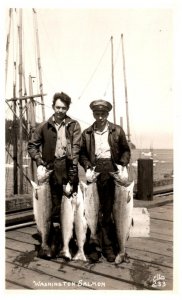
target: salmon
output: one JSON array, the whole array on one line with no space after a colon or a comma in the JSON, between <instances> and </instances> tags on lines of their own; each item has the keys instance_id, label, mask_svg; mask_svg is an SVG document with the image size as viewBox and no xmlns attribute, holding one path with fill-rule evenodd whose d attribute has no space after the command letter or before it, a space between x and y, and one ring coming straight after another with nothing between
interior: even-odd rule
<instances>
[{"instance_id":1,"label":"salmon","mask_svg":"<svg viewBox=\"0 0 182 300\"><path fill-rule=\"evenodd\" d=\"M90 239L97 240L97 233L96 235L98 221L99 211L99 207L100 203L99 198L97 187L96 178L95 179L93 182L89 183L85 184L87 183L81 182L81 183L83 191L84 203L85 213L86 221L91 233L90 238ZM98 173L97 177L99 175Z\"/></svg>"},{"instance_id":2,"label":"salmon","mask_svg":"<svg viewBox=\"0 0 182 300\"><path fill-rule=\"evenodd\" d=\"M84 246L86 239L87 224L86 219L84 214L84 210L83 195L79 185L78 187L77 200L75 209L74 220L75 230L77 241L78 250L76 254L73 258L73 260L80 260L85 261L87 260L84 253Z\"/></svg>"},{"instance_id":3,"label":"salmon","mask_svg":"<svg viewBox=\"0 0 182 300\"><path fill-rule=\"evenodd\" d=\"M115 197L113 207L113 216L116 228L117 241L118 241L119 248L119 252L116 257L115 262L117 264L122 263L120 262L126 261L127 256L125 246L126 248L126 242L129 237L130 228L132 223L133 205L133 194L134 182L133 180L130 184L129 182L124 185L123 184L120 180L119 176L115 173L111 173L111 174L114 178L115 182Z\"/></svg>"},{"instance_id":4,"label":"salmon","mask_svg":"<svg viewBox=\"0 0 182 300\"><path fill-rule=\"evenodd\" d=\"M38 184L32 181L31 182L33 189L33 211L35 220L37 227L37 228L41 236L42 243L41 244L41 256L48 255L45 253L50 253L50 249L48 243L49 236L51 227L51 220L52 204L50 186L49 181L50 173L53 171L47 171L45 168L45 172L43 175L39 180Z\"/></svg>"},{"instance_id":5,"label":"salmon","mask_svg":"<svg viewBox=\"0 0 182 300\"><path fill-rule=\"evenodd\" d=\"M71 239L73 234L73 230L74 214L76 203L76 197L75 193L72 195L68 196L64 194L63 195L61 205L61 215L60 213L61 219L60 221L61 225L62 237L63 247L61 251L59 256L63 257L69 260L71 260L72 257L69 248L69 243Z\"/></svg>"},{"instance_id":6,"label":"salmon","mask_svg":"<svg viewBox=\"0 0 182 300\"><path fill-rule=\"evenodd\" d=\"M60 253L60 256L65 258L69 260L71 260L72 258L69 247L69 243L73 235L73 228L75 225L75 230L77 241L78 250L75 256L74 255L73 260L81 260L86 261L86 258L84 252L84 245L86 238L86 231L87 227L86 220L84 216L83 197L82 193L79 186L78 187L78 192L73 194L69 196L63 195L61 206L61 225L62 233L63 247Z\"/></svg>"},{"instance_id":7,"label":"salmon","mask_svg":"<svg viewBox=\"0 0 182 300\"><path fill-rule=\"evenodd\" d=\"M121 184L123 184L123 185L127 183L128 181L128 172L127 167L124 167L120 165L117 165L118 171L115 173L117 173L117 177Z\"/></svg>"}]
</instances>

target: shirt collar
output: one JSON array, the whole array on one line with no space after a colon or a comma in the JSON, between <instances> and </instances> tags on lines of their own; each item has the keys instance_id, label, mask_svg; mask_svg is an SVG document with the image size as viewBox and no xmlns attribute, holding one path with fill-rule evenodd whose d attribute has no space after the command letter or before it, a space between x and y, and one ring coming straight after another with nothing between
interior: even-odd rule
<instances>
[{"instance_id":1,"label":"shirt collar","mask_svg":"<svg viewBox=\"0 0 182 300\"><path fill-rule=\"evenodd\" d=\"M54 114L52 118L52 119L54 123L56 126L60 126L63 125L64 127L65 123L65 117L60 124L58 123L56 123Z\"/></svg>"},{"instance_id":2,"label":"shirt collar","mask_svg":"<svg viewBox=\"0 0 182 300\"><path fill-rule=\"evenodd\" d=\"M99 131L97 130L96 123L94 123L94 131L101 134L107 132L109 128L109 126L108 122L107 122L104 129L102 130L104 131Z\"/></svg>"}]
</instances>

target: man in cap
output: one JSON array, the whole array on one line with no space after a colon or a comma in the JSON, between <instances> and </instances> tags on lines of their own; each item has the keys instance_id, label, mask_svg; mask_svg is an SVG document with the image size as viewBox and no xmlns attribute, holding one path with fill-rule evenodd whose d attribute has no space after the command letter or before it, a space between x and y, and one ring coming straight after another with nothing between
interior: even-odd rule
<instances>
[{"instance_id":1,"label":"man in cap","mask_svg":"<svg viewBox=\"0 0 182 300\"><path fill-rule=\"evenodd\" d=\"M109 172L114 172L118 170L117 165L127 166L130 159L130 149L126 139L125 133L121 127L112 123L107 120L109 113L113 107L108 101L102 100L96 100L91 102L90 107L93 112L93 114L95 121L91 126L83 131L82 136L82 143L79 162L82 165L86 172L86 177L87 181L91 181L89 175L91 170L94 168L96 172L100 173L97 179L97 185L100 203L99 222L98 227L101 227L101 232L102 240L98 240L90 241L90 259L96 261L97 261L101 255L99 249L101 245L103 254L109 262L113 262L115 259L114 247L111 229L113 223L112 220L112 210L114 198L114 187L115 189L114 179L110 176Z\"/></svg>"},{"instance_id":2,"label":"man in cap","mask_svg":"<svg viewBox=\"0 0 182 300\"><path fill-rule=\"evenodd\" d=\"M60 207L63 191L69 195L77 190L78 182L78 163L81 140L81 129L79 123L67 116L67 111L69 110L71 99L67 94L62 92L60 93L54 93L52 107L55 113L46 121L41 123L34 132L31 139L28 143L28 152L31 157L36 163L38 168L37 172L43 168L53 170L50 177L50 183L53 209L52 210L52 221L59 221L60 217ZM51 251L46 253L44 251L41 256L47 257L51 257Z\"/></svg>"}]
</instances>

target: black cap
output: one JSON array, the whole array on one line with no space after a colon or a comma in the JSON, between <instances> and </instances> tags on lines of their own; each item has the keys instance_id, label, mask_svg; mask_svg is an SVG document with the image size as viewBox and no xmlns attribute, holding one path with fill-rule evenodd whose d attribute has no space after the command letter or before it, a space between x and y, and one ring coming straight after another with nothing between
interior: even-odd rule
<instances>
[{"instance_id":1,"label":"black cap","mask_svg":"<svg viewBox=\"0 0 182 300\"><path fill-rule=\"evenodd\" d=\"M94 111L99 110L104 111L102 110L109 112L112 108L111 102L110 104L108 101L102 100L95 100L90 103L90 108Z\"/></svg>"}]
</instances>

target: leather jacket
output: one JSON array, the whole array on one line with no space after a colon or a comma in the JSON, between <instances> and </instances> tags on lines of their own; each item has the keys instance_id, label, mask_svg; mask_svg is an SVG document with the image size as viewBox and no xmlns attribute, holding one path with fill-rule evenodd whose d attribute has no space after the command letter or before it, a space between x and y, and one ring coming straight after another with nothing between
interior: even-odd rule
<instances>
[{"instance_id":1,"label":"leather jacket","mask_svg":"<svg viewBox=\"0 0 182 300\"><path fill-rule=\"evenodd\" d=\"M124 132L122 128L118 125L116 125L108 121L108 128L109 132L108 137L108 142L110 146L111 152L111 159L112 159L114 163L119 164L125 166L129 163L131 155L130 149ZM81 165L85 170L90 167L95 165L96 162L95 151L94 126L94 124L92 124L89 128L85 129L82 134L82 144L81 146L79 162Z\"/></svg>"},{"instance_id":2,"label":"leather jacket","mask_svg":"<svg viewBox=\"0 0 182 300\"><path fill-rule=\"evenodd\" d=\"M48 164L52 163L54 160L56 146L57 136L57 131L54 124L53 120L53 116L46 121L41 123L36 129L31 139L28 143L28 152L32 159L35 160L40 157L42 157L42 160ZM66 154L67 159L71 161L73 165L78 165L79 154L81 143L81 131L80 124L76 121L67 116L65 118L65 130L67 143ZM40 148L42 150L40 153ZM41 154L42 151L42 156Z\"/></svg>"}]
</instances>

